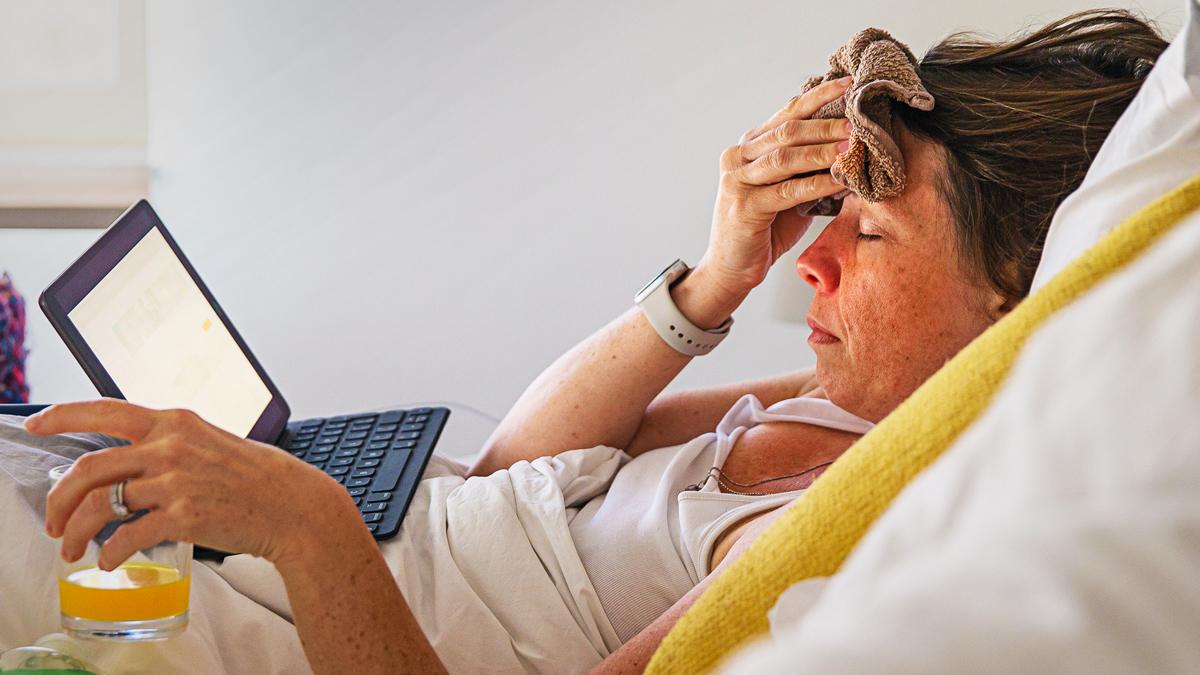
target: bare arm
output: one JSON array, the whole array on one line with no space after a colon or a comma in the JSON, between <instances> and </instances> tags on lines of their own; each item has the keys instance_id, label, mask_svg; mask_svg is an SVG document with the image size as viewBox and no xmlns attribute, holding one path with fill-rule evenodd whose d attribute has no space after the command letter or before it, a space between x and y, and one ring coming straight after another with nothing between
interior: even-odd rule
<instances>
[{"instance_id":1,"label":"bare arm","mask_svg":"<svg viewBox=\"0 0 1200 675\"><path fill-rule=\"evenodd\" d=\"M643 415L642 421L634 437L625 449L628 454L635 456L652 449L676 445L686 442L706 432L713 431L717 424L739 398L747 394L754 394L765 407L786 399L804 395L817 389L813 367L777 376L736 384L663 394L654 399Z\"/></svg>"},{"instance_id":2,"label":"bare arm","mask_svg":"<svg viewBox=\"0 0 1200 675\"><path fill-rule=\"evenodd\" d=\"M516 461L555 454L570 449L605 445L621 448L629 446L650 404L693 358L674 350L660 338L636 306L560 357L529 386L489 439L471 474L485 475L512 465ZM708 329L720 325L744 299L745 292L722 290L700 266L670 290L679 309L697 326Z\"/></svg>"},{"instance_id":3,"label":"bare arm","mask_svg":"<svg viewBox=\"0 0 1200 675\"><path fill-rule=\"evenodd\" d=\"M62 538L63 559L74 561L82 555L88 543L113 515L108 499L109 485L126 479L125 502L131 510L149 510L143 517L123 523L100 549L99 566L110 571L135 552L165 540L190 541L227 551L251 553L275 563L284 581L305 652L315 673L432 673L445 672L429 642L419 627L347 491L322 471L272 447L234 436L207 423L191 412L148 410L123 401L104 400L55 406L27 420L26 429L39 435L93 430L130 440L133 444L90 452L80 458L48 495L46 525L49 535Z\"/></svg>"},{"instance_id":4,"label":"bare arm","mask_svg":"<svg viewBox=\"0 0 1200 675\"><path fill-rule=\"evenodd\" d=\"M797 214L793 206L843 190L826 172L838 155L837 142L848 137L850 124L845 120L810 120L815 110L844 94L848 80L823 84L792 100L763 126L745 133L740 144L727 149L721 156L721 180L707 251L695 269L669 291L676 305L687 318L702 329L718 327L764 279L771 265L798 242L813 219ZM489 439L470 474L483 475L510 466L517 461L556 454L569 449L606 445L627 449L642 426L650 404L692 359L666 345L636 308L632 308L558 359L529 386Z\"/></svg>"},{"instance_id":5,"label":"bare arm","mask_svg":"<svg viewBox=\"0 0 1200 675\"><path fill-rule=\"evenodd\" d=\"M324 501L331 516L338 511L341 518L330 517L320 533L310 529L314 539L293 557L280 559L276 565L284 581L297 630L314 673L446 673L445 669L412 613L370 534L362 524L356 508L339 485L336 490Z\"/></svg>"}]
</instances>

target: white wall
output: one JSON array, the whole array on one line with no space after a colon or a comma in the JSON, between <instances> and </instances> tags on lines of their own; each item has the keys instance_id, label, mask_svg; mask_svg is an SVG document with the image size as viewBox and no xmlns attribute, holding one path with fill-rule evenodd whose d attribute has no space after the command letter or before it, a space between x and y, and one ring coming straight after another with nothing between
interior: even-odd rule
<instances>
[{"instance_id":1,"label":"white wall","mask_svg":"<svg viewBox=\"0 0 1200 675\"><path fill-rule=\"evenodd\" d=\"M1084 0L1015 0L1004 3L929 2L925 3L709 2L343 2L214 0L202 3L150 2L147 9L149 140L153 202L299 414L331 413L412 400L459 400L500 416L540 370L561 352L629 306L634 290L676 256L694 263L704 251L721 150L775 110L810 75L824 71L827 54L867 24L888 28L919 51L951 29L978 28L1000 33L1088 6ZM812 363L802 326L777 320L776 304L798 296L783 291L792 278L792 254L738 313L733 335L714 355L693 363L673 386L692 386L764 375ZM1181 19L1182 1L1155 0L1146 6L1173 30Z\"/></svg>"}]
</instances>

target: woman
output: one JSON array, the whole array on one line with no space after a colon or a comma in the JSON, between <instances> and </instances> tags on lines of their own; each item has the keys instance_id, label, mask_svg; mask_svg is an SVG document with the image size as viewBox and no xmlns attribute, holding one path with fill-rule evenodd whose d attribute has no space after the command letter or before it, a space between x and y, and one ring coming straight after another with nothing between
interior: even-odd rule
<instances>
[{"instance_id":1,"label":"woman","mask_svg":"<svg viewBox=\"0 0 1200 675\"><path fill-rule=\"evenodd\" d=\"M1052 210L1079 182L1097 148L1165 45L1150 27L1124 13L1079 14L1009 42L991 43L954 35L923 57L918 73L938 104L932 112L898 110L904 123L898 139L908 170L907 189L896 198L873 204L848 195L839 214L797 261L797 271L817 292L808 316L817 369L732 386L668 395L661 392L692 358L669 347L635 307L564 355L530 386L493 435L469 473L438 461L425 482L463 490L510 483L537 466L541 477L574 474L556 485L561 508L551 515L571 537L575 550L533 556L532 566L577 562L586 594L568 590L576 623L593 622L594 654L559 660L531 653L462 655L471 645L435 649L427 634L437 629L425 614L432 592L409 578L436 572L414 556L394 578L344 490L323 473L269 447L231 436L182 411L153 412L113 400L61 405L27 420L36 435L96 430L132 440L134 445L85 454L48 497L46 531L62 540L62 555L71 560L111 516L107 486L127 478L126 503L150 514L121 527L103 549L102 564L108 568L153 542L172 537L263 557L279 570L309 662L316 671L436 671L444 666L586 669L610 652L601 669L640 669L670 625L741 547L872 424L888 414L947 359L1013 306L1027 292ZM799 96L721 156L722 177L707 253L669 293L680 311L699 328L713 329L725 321L810 224L791 207L842 191L826 172L850 131L845 120L812 120L814 111L843 94L848 82L833 82ZM409 520L393 547L419 554L437 533ZM466 501L457 513L490 523L492 502ZM487 570L458 568L487 584ZM469 637L485 645L497 636L480 633ZM570 649L551 641L535 649Z\"/></svg>"}]
</instances>

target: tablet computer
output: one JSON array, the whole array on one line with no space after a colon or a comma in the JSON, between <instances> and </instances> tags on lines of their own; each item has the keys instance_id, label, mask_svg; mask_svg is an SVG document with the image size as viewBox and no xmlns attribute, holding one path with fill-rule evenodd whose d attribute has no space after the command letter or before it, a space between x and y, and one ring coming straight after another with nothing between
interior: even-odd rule
<instances>
[{"instance_id":1,"label":"tablet computer","mask_svg":"<svg viewBox=\"0 0 1200 675\"><path fill-rule=\"evenodd\" d=\"M151 408L188 408L213 424L239 436L275 444L288 424L290 411L286 401L148 202L143 199L123 213L104 234L39 296L40 307L103 397L123 398Z\"/></svg>"}]
</instances>

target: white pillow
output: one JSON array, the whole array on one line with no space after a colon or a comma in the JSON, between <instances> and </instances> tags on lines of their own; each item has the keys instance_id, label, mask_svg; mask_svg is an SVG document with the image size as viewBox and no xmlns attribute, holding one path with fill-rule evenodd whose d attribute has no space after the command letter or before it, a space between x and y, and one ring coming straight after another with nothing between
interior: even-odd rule
<instances>
[{"instance_id":1,"label":"white pillow","mask_svg":"<svg viewBox=\"0 0 1200 675\"><path fill-rule=\"evenodd\" d=\"M1132 103L1116 124L1095 158L1081 186L1065 200L1054 215L1033 285L1034 290L1045 284L1071 261L1134 212L1200 171L1200 12L1195 1L1188 1L1188 19L1179 35L1161 57Z\"/></svg>"}]
</instances>

